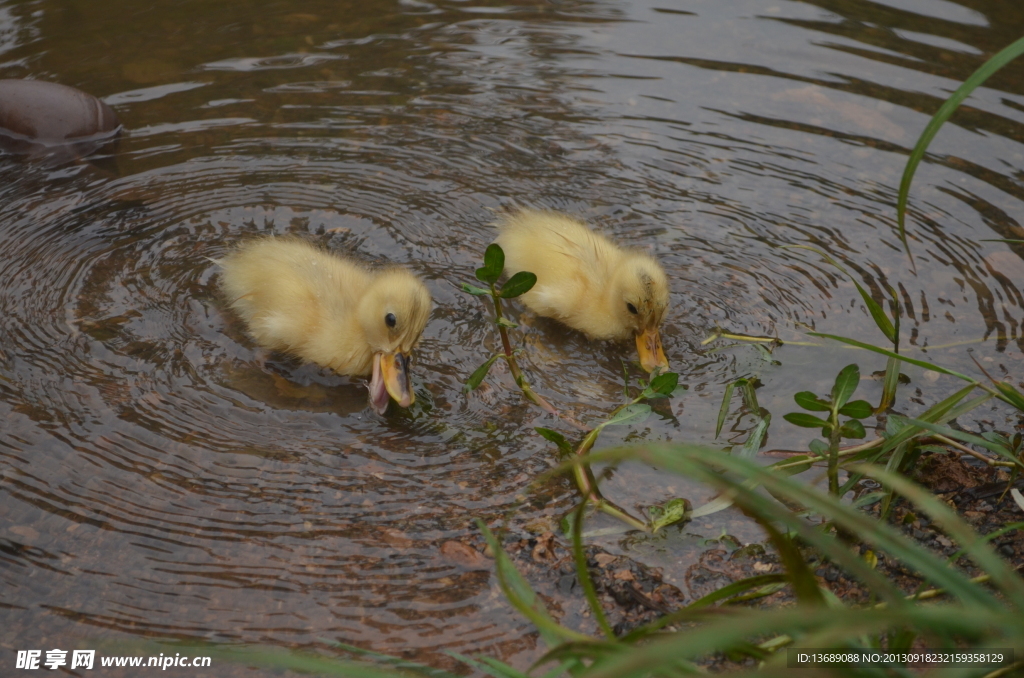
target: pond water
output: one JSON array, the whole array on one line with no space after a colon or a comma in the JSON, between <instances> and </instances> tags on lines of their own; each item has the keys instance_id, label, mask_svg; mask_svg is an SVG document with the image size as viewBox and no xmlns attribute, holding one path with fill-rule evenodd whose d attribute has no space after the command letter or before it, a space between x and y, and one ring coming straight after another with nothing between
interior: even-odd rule
<instances>
[{"instance_id":1,"label":"pond water","mask_svg":"<svg viewBox=\"0 0 1024 678\"><path fill-rule=\"evenodd\" d=\"M812 245L828 252L880 300L890 284L900 293L907 354L975 374L971 354L995 376L1019 382L1024 330L1024 248L985 239L1024 238L1024 61L996 74L941 131L913 186L908 225L917 271L911 271L897 236L894 204L906 155L938 104L990 55L1024 34L1024 13L1016 3L988 1L582 0L375 0L371 2L109 2L0 0L0 78L36 77L78 87L112 104L127 128L116 156L54 167L0 155L0 641L6 650L88 647L92 639L150 636L308 646L330 639L427 659L436 648L492 653L520 664L537 654L534 630L504 603L489 568L453 556L452 543L480 544L474 518L526 532L552 522L576 501L571 483L553 482L523 505L518 497L556 455L532 427L568 428L523 401L506 371L496 369L480 392L465 397L461 383L497 346L488 306L461 292L493 236L494 210L517 204L571 211L623 243L651 249L670 274L672 306L663 329L666 354L688 388L641 425L607 431L597 447L629 440L711 442L725 385L740 377L760 378L759 400L774 416L768 447L800 448L811 436L781 420L799 389L826 392L840 367L856 360L865 376L884 367L884 358L806 337L811 329L882 343L852 283L812 253L782 246ZM217 295L215 258L255 234L294 232L368 261L405 263L425 278L436 304L414 362L415 406L374 416L363 385L275 355L265 362ZM584 422L596 422L622 401L622 359L636 360L631 345L597 344L514 306L526 373L542 396ZM729 531L745 542L763 538L738 512L727 509L654 541L601 536L600 545L659 567L678 586L707 538ZM703 504L711 491L650 469L626 467L604 485L607 496L631 510L678 495ZM953 379L911 367L896 409L912 415L958 387ZM784 340L769 356L743 342L703 342L716 330ZM961 424L1011 432L1017 418L994 405ZM753 423L736 400L719 444L744 441ZM878 399L880 382L865 378L858 396Z\"/></svg>"}]
</instances>

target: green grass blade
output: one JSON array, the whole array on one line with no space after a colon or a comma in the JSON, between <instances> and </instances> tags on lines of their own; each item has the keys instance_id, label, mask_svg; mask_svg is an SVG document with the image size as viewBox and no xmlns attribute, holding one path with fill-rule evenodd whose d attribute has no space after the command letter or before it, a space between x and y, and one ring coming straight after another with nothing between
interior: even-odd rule
<instances>
[{"instance_id":1,"label":"green grass blade","mask_svg":"<svg viewBox=\"0 0 1024 678\"><path fill-rule=\"evenodd\" d=\"M1004 535L1024 528L1024 522L1006 524L998 530L982 535L981 539L989 543L998 538ZM951 556L947 558L947 562L954 563L961 557L967 554L966 549L962 549ZM1020 506L1024 511L1024 503ZM1018 493L1017 489L1013 489Z\"/></svg>"},{"instance_id":2,"label":"green grass blade","mask_svg":"<svg viewBox=\"0 0 1024 678\"><path fill-rule=\"evenodd\" d=\"M739 452L740 456L750 458L756 456L767 435L771 420L770 415L762 418L759 418L753 430L749 435L747 440L741 447Z\"/></svg>"},{"instance_id":3,"label":"green grass blade","mask_svg":"<svg viewBox=\"0 0 1024 678\"><path fill-rule=\"evenodd\" d=\"M1024 615L1024 580L1012 567L996 554L994 550L984 537L974 530L949 507L929 492L898 474L893 473L877 468L859 467L859 471L891 487L929 515L936 524L950 537L956 541L972 560L991 577L991 581L1004 593L1017 609L1018 613Z\"/></svg>"},{"instance_id":4,"label":"green grass blade","mask_svg":"<svg viewBox=\"0 0 1024 678\"><path fill-rule=\"evenodd\" d=\"M768 498L742 489L742 482L747 480L759 483L776 496L781 495L825 517L874 548L898 558L930 581L966 603L992 608L999 605L988 592L971 582L963 573L949 568L930 551L892 528L818 490L772 472L745 459L723 455L719 451L694 445L651 444L642 448L599 453L590 461L599 463L607 458L634 458L702 481L718 489L734 491L736 504L754 516L781 524L821 551L893 604L903 604L902 597L891 583L833 537L811 527L800 518ZM722 469L737 475L720 474Z\"/></svg>"},{"instance_id":5,"label":"green grass blade","mask_svg":"<svg viewBox=\"0 0 1024 678\"><path fill-rule=\"evenodd\" d=\"M362 648L346 643L323 638L318 638L322 642L327 643L334 647L344 650L352 654L372 659L379 663L386 664L403 671L410 671L420 674L426 678L458 678L450 672L401 658Z\"/></svg>"},{"instance_id":6,"label":"green grass blade","mask_svg":"<svg viewBox=\"0 0 1024 678\"><path fill-rule=\"evenodd\" d=\"M961 400L974 390L975 386L971 385L964 388L932 406L919 416L918 420L936 424L942 424L955 418L961 414L971 410L995 396L989 394L983 395L958 405ZM909 423L889 438L880 450L881 454L887 453L905 442L922 434L926 430L921 427ZM847 459L845 463L849 463L865 460L869 456L856 456ZM890 421L896 420L892 417Z\"/></svg>"},{"instance_id":7,"label":"green grass blade","mask_svg":"<svg viewBox=\"0 0 1024 678\"><path fill-rule=\"evenodd\" d=\"M899 589L878 572L868 567L862 559L832 535L826 534L773 499L751 490L750 484L762 484L776 495L783 495L795 502L841 523L851 531L867 539L875 538L899 551L906 540L900 534L897 538L889 528L826 495L801 483L767 470L751 461L723 454L719 451L694 445L675 445L657 444L629 450L608 450L596 454L596 460L627 458L637 458L658 467L700 480L732 497L737 506L763 521L772 521L795 533L870 587L891 604L902 605L903 596ZM930 554L919 548L920 552L911 555L915 568L919 563L928 569ZM723 468L736 476L720 473Z\"/></svg>"},{"instance_id":8,"label":"green grass blade","mask_svg":"<svg viewBox=\"0 0 1024 678\"><path fill-rule=\"evenodd\" d=\"M968 96L989 77L1008 63L1024 53L1024 38L1021 38L999 52L988 60L976 71L945 101L926 126L910 155L904 170L900 186L897 205L897 214L900 238L909 257L913 260L906 237L905 226L905 214L910 187L916 170L928 147L942 125Z\"/></svg>"},{"instance_id":9,"label":"green grass blade","mask_svg":"<svg viewBox=\"0 0 1024 678\"><path fill-rule=\"evenodd\" d=\"M529 678L528 674L522 673L500 662L501 668L496 668L491 666L491 662L480 661L462 654L449 650L444 653L450 656L482 674L491 676L494 678Z\"/></svg>"},{"instance_id":10,"label":"green grass blade","mask_svg":"<svg viewBox=\"0 0 1024 678\"><path fill-rule=\"evenodd\" d=\"M787 245L783 248L790 248L803 249L814 252L820 256L848 277L854 284L879 330L885 335L887 339L895 345L898 337L899 316L896 316L896 326L891 322L880 305L870 296L853 276L842 266L830 256L818 248L807 245Z\"/></svg>"},{"instance_id":11,"label":"green grass blade","mask_svg":"<svg viewBox=\"0 0 1024 678\"><path fill-rule=\"evenodd\" d=\"M716 432L715 437L717 438L720 434L727 416L732 395L738 381L733 381L727 385L722 401L719 412L716 427Z\"/></svg>"},{"instance_id":12,"label":"green grass blade","mask_svg":"<svg viewBox=\"0 0 1024 678\"><path fill-rule=\"evenodd\" d=\"M591 579L582 542L583 515L587 503L586 498L574 512L572 524L572 543L577 577L583 589L585 596L599 626L609 640L615 640L615 634L607 620Z\"/></svg>"},{"instance_id":13,"label":"green grass blade","mask_svg":"<svg viewBox=\"0 0 1024 678\"><path fill-rule=\"evenodd\" d=\"M457 678L454 674L393 657L381 656L388 667L301 651L259 647L208 643L168 643L115 641L110 643L98 643L101 648L117 648L122 655L132 651L153 656L158 654L184 650L212 658L215 666L217 662L229 662L243 666L316 675L326 677L363 678Z\"/></svg>"},{"instance_id":14,"label":"green grass blade","mask_svg":"<svg viewBox=\"0 0 1024 678\"><path fill-rule=\"evenodd\" d=\"M758 520L762 527L768 534L786 570L787 576L792 587L798 603L807 606L825 606L825 600L814 575L807 563L792 539L775 528L768 521Z\"/></svg>"},{"instance_id":15,"label":"green grass blade","mask_svg":"<svg viewBox=\"0 0 1024 678\"><path fill-rule=\"evenodd\" d=\"M826 333L810 332L808 335L831 339L877 353L883 355L896 358L902 361L955 377L973 383L977 383L976 380L960 373L928 362L909 358L879 347L852 339Z\"/></svg>"},{"instance_id":16,"label":"green grass blade","mask_svg":"<svg viewBox=\"0 0 1024 678\"><path fill-rule=\"evenodd\" d=\"M863 288L858 282L853 281L877 327L889 341L895 344L897 338L896 329L882 308Z\"/></svg>"},{"instance_id":17,"label":"green grass blade","mask_svg":"<svg viewBox=\"0 0 1024 678\"><path fill-rule=\"evenodd\" d=\"M992 642L1019 638L1024 626L1022 619L1009 612L994 612L951 606L913 606L902 610L849 610L839 614L836 610L799 608L764 612L754 611L721 619L687 631L657 639L629 651L615 654L595 663L583 674L583 678L639 678L659 675L680 660L705 656L712 652L729 650L756 637L784 633L794 637L810 632L819 632L818 637L831 643L820 647L833 647L866 634L883 633L889 629L911 626L924 627L950 635L959 635ZM792 669L770 672L759 669L730 674L734 676L792 676L797 674ZM870 675L863 673L826 673L812 671L807 675Z\"/></svg>"},{"instance_id":18,"label":"green grass blade","mask_svg":"<svg viewBox=\"0 0 1024 678\"><path fill-rule=\"evenodd\" d=\"M591 641L590 637L562 626L553 620L541 600L518 571L495 537L483 521L478 519L476 522L484 537L494 553L496 574L501 588L509 602L535 626L547 644L553 647L563 641Z\"/></svg>"},{"instance_id":19,"label":"green grass blade","mask_svg":"<svg viewBox=\"0 0 1024 678\"><path fill-rule=\"evenodd\" d=\"M1013 453L1003 446L975 435L956 430L946 426L940 426L913 419L909 419L911 424L965 443L977 445L982 447L1010 461L1021 464L1021 461L1017 459Z\"/></svg>"},{"instance_id":20,"label":"green grass blade","mask_svg":"<svg viewBox=\"0 0 1024 678\"><path fill-rule=\"evenodd\" d=\"M886 368L883 383L883 390L881 400L879 406L879 411L885 411L894 404L899 381L899 373L900 360L890 356L887 360Z\"/></svg>"}]
</instances>

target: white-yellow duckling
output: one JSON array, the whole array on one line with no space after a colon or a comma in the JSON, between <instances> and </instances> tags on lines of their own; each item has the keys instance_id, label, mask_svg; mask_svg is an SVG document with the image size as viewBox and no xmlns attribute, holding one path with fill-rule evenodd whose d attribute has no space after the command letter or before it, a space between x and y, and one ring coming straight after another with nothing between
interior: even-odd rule
<instances>
[{"instance_id":1,"label":"white-yellow duckling","mask_svg":"<svg viewBox=\"0 0 1024 678\"><path fill-rule=\"evenodd\" d=\"M371 406L380 414L388 407L388 393L403 408L415 402L408 371L410 354L426 325L433 301L425 285L413 273L398 267L372 271L356 262L328 253L301 239L269 237L248 242L218 262L222 268L221 285L232 308L238 313L257 342L268 349L278 350L331 369L342 375L372 377L369 385Z\"/></svg>"},{"instance_id":2,"label":"white-yellow duckling","mask_svg":"<svg viewBox=\"0 0 1024 678\"><path fill-rule=\"evenodd\" d=\"M594 339L623 340L634 335L641 365L649 372L657 368L667 369L668 362L663 350L658 329L667 310L669 298L668 280L663 270L653 257L637 250L624 250L577 219L557 212L523 209L502 217L497 224L500 232L497 242L505 252L505 269L508 276L524 270L537 274L537 284L521 297L526 305L539 315L554 318Z\"/></svg>"}]
</instances>

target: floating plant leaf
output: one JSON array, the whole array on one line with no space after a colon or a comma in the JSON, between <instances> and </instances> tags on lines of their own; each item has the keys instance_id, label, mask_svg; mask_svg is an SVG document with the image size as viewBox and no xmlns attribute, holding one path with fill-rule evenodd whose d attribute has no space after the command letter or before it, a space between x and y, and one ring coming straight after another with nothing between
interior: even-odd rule
<instances>
[{"instance_id":1,"label":"floating plant leaf","mask_svg":"<svg viewBox=\"0 0 1024 678\"><path fill-rule=\"evenodd\" d=\"M667 372L658 375L651 380L648 388L654 393L663 396L670 397L678 385L679 374L672 372Z\"/></svg>"},{"instance_id":2,"label":"floating plant leaf","mask_svg":"<svg viewBox=\"0 0 1024 678\"><path fill-rule=\"evenodd\" d=\"M483 380L485 378L494 362L501 356L499 355L494 355L474 371L467 380L464 388L464 392L469 392L474 390L479 387Z\"/></svg>"},{"instance_id":3,"label":"floating plant leaf","mask_svg":"<svg viewBox=\"0 0 1024 678\"><path fill-rule=\"evenodd\" d=\"M687 518L687 514L691 512L691 505L689 501L683 498L674 498L660 505L656 505L648 507L648 512L651 517L651 531L656 532L662 528L682 521Z\"/></svg>"},{"instance_id":4,"label":"floating plant leaf","mask_svg":"<svg viewBox=\"0 0 1024 678\"><path fill-rule=\"evenodd\" d=\"M646 419L651 412L650 406L642 403L637 403L625 407L603 424L603 426L614 425L620 425L630 423L640 423Z\"/></svg>"},{"instance_id":5,"label":"floating plant leaf","mask_svg":"<svg viewBox=\"0 0 1024 678\"><path fill-rule=\"evenodd\" d=\"M564 436L560 433L551 429L540 427L535 427L535 431L543 437L551 442L555 443L559 449L559 451L565 454L572 454L573 450L572 447Z\"/></svg>"}]
</instances>

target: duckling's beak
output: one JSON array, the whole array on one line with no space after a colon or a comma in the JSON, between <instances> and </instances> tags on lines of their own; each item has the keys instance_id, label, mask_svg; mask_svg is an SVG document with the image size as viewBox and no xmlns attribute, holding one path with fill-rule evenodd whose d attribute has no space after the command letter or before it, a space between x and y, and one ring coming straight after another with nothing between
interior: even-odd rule
<instances>
[{"instance_id":1,"label":"duckling's beak","mask_svg":"<svg viewBox=\"0 0 1024 678\"><path fill-rule=\"evenodd\" d=\"M668 367L668 361L662 347L659 333L657 328L649 328L636 335L636 344L640 359L641 365L646 372L652 372L656 368L660 367L665 371Z\"/></svg>"},{"instance_id":2,"label":"duckling's beak","mask_svg":"<svg viewBox=\"0 0 1024 678\"><path fill-rule=\"evenodd\" d=\"M387 392L400 406L407 408L415 402L415 396L411 387L411 380L409 374L409 365L410 357L404 353L396 352L379 354L381 375Z\"/></svg>"}]
</instances>

